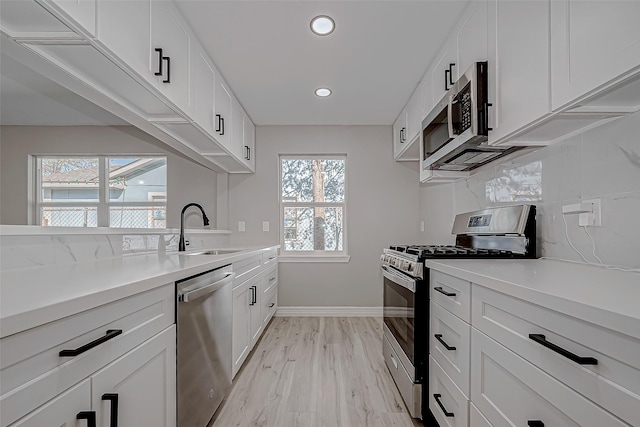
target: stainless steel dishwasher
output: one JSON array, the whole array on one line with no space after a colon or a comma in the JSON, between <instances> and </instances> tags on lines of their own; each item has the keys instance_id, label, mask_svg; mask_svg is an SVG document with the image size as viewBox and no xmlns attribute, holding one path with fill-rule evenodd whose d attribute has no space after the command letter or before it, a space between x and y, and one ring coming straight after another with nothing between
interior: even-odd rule
<instances>
[{"instance_id":1,"label":"stainless steel dishwasher","mask_svg":"<svg viewBox=\"0 0 640 427\"><path fill-rule=\"evenodd\" d=\"M234 276L231 264L223 267L181 280L176 283L177 305L177 403L178 427L206 427L231 386L232 375L232 283Z\"/></svg>"}]
</instances>

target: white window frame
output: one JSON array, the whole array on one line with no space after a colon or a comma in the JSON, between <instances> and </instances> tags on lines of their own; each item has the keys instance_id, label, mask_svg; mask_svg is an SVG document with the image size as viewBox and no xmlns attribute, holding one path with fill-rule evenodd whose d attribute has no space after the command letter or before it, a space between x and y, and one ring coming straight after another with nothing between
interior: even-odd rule
<instances>
[{"instance_id":1,"label":"white window frame","mask_svg":"<svg viewBox=\"0 0 640 427\"><path fill-rule=\"evenodd\" d=\"M166 213L168 196L168 190L164 201L116 202L110 201L109 191L108 168L108 159L129 158L164 158L166 163L168 164L167 156L155 154L124 154L102 155L89 154L87 155L51 155L44 154L40 155L32 155L33 162L34 178L33 189L34 193L31 205L34 206L32 217L32 225L41 226L41 207L93 207L97 208L97 227L102 227L118 229L128 229L120 227L110 227L110 208L116 207L153 207L164 206ZM99 163L98 168L99 174L98 183L99 197L97 202L45 202L41 201L42 191L41 172L43 159L55 158L68 159L74 158L97 159ZM166 229L166 221L165 228L155 228L158 230ZM153 193L151 194L157 195L160 193Z\"/></svg>"},{"instance_id":2,"label":"white window frame","mask_svg":"<svg viewBox=\"0 0 640 427\"><path fill-rule=\"evenodd\" d=\"M279 211L280 220L279 225L279 237L281 248L279 259L280 262L349 262L350 258L348 254L348 159L346 154L320 154L306 155L282 154L278 156L278 189ZM282 192L282 161L287 159L306 160L343 160L345 163L345 175L344 202L287 202L283 201ZM284 232L284 212L286 207L326 207L330 208L341 207L343 215L342 228L342 251L329 251L325 250L321 251L314 250L308 251L289 251L285 249Z\"/></svg>"}]
</instances>

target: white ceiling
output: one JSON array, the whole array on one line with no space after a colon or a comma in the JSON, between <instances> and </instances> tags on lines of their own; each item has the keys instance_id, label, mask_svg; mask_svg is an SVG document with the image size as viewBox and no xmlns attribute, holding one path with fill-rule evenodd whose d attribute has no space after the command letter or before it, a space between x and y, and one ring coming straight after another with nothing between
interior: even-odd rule
<instances>
[{"instance_id":1,"label":"white ceiling","mask_svg":"<svg viewBox=\"0 0 640 427\"><path fill-rule=\"evenodd\" d=\"M361 0L343 1L270 1L216 1L178 0L179 8L245 109L257 125L392 124L467 4L468 0L376 1ZM314 35L309 28L311 18L321 14L332 16L336 23L336 29L331 35L322 37ZM320 100L313 93L320 86L331 87L333 96Z\"/></svg>"},{"instance_id":2,"label":"white ceiling","mask_svg":"<svg viewBox=\"0 0 640 427\"><path fill-rule=\"evenodd\" d=\"M260 0L247 1L192 0L177 0L180 10L254 122L259 125L392 124L469 0L398 0L376 1L367 0L333 1L292 0L286 1ZM20 64L6 55L2 55L0 62L0 125L120 125L125 123L120 119ZM333 16L337 27L331 35L323 37L315 36L309 29L310 19L321 14ZM320 99L314 95L314 90L322 86L330 87L334 94L328 98Z\"/></svg>"}]
</instances>

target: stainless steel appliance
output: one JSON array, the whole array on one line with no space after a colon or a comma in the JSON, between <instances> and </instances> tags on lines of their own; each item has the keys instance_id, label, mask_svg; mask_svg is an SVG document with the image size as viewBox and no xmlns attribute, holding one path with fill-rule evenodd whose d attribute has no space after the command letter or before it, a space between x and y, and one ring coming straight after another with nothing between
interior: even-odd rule
<instances>
[{"instance_id":1,"label":"stainless steel appliance","mask_svg":"<svg viewBox=\"0 0 640 427\"><path fill-rule=\"evenodd\" d=\"M488 83L487 62L476 62L452 85L442 99L422 122L423 133L422 146L422 168L453 171L466 171L471 170L523 147L511 147L505 148L491 147L481 144L487 141L488 133L491 129L488 126L488 110L491 105L488 98Z\"/></svg>"},{"instance_id":2,"label":"stainless steel appliance","mask_svg":"<svg viewBox=\"0 0 640 427\"><path fill-rule=\"evenodd\" d=\"M383 282L383 351L387 365L411 415L415 418L421 418L429 425L437 425L428 407L427 392L423 387L428 387L429 329L429 271L424 264L427 259L442 258L536 258L536 235L535 206L519 205L506 207L491 208L457 215L452 229L456 237L456 245L396 245L384 250L381 257Z\"/></svg>"},{"instance_id":3,"label":"stainless steel appliance","mask_svg":"<svg viewBox=\"0 0 640 427\"><path fill-rule=\"evenodd\" d=\"M206 427L230 388L232 377L232 284L234 276L231 265L229 265L176 282L177 304L177 399L178 427Z\"/></svg>"}]
</instances>

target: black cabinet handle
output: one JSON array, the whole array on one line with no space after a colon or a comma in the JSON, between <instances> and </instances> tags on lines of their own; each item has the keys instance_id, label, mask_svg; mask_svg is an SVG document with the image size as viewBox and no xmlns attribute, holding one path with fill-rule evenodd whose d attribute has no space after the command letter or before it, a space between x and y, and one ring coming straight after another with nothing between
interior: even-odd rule
<instances>
[{"instance_id":1,"label":"black cabinet handle","mask_svg":"<svg viewBox=\"0 0 640 427\"><path fill-rule=\"evenodd\" d=\"M223 136L225 132L224 118L222 117L220 118L221 124L221 126L220 135Z\"/></svg>"},{"instance_id":2,"label":"black cabinet handle","mask_svg":"<svg viewBox=\"0 0 640 427\"><path fill-rule=\"evenodd\" d=\"M448 85L449 83L450 78L448 76L451 72L451 70L445 70L445 91L448 91L449 89Z\"/></svg>"},{"instance_id":3,"label":"black cabinet handle","mask_svg":"<svg viewBox=\"0 0 640 427\"><path fill-rule=\"evenodd\" d=\"M541 334L529 334L529 338L534 341L567 358L581 365L598 365L597 359L590 357L581 357L562 348L557 345L547 341L545 335Z\"/></svg>"},{"instance_id":4,"label":"black cabinet handle","mask_svg":"<svg viewBox=\"0 0 640 427\"><path fill-rule=\"evenodd\" d=\"M450 63L449 66L449 81L450 85L452 85L454 84L453 77L453 72L452 68L457 64L454 63Z\"/></svg>"},{"instance_id":5,"label":"black cabinet handle","mask_svg":"<svg viewBox=\"0 0 640 427\"><path fill-rule=\"evenodd\" d=\"M217 121L216 126L216 127L215 131L219 133L221 130L221 116L220 114L216 114Z\"/></svg>"},{"instance_id":6,"label":"black cabinet handle","mask_svg":"<svg viewBox=\"0 0 640 427\"><path fill-rule=\"evenodd\" d=\"M110 415L110 427L118 427L118 394L114 393L108 393L102 395L102 400L107 400L111 402Z\"/></svg>"},{"instance_id":7,"label":"black cabinet handle","mask_svg":"<svg viewBox=\"0 0 640 427\"><path fill-rule=\"evenodd\" d=\"M438 405L443 412L446 417L454 417L454 413L450 412L447 411L444 406L441 402L440 400L441 394L433 394L435 400Z\"/></svg>"},{"instance_id":8,"label":"black cabinet handle","mask_svg":"<svg viewBox=\"0 0 640 427\"><path fill-rule=\"evenodd\" d=\"M253 286L254 290L254 297L253 304L255 305L257 302L257 286Z\"/></svg>"},{"instance_id":9,"label":"black cabinet handle","mask_svg":"<svg viewBox=\"0 0 640 427\"><path fill-rule=\"evenodd\" d=\"M447 350L452 351L456 350L456 347L452 346L449 346L442 338L442 334L435 334L434 336Z\"/></svg>"},{"instance_id":10,"label":"black cabinet handle","mask_svg":"<svg viewBox=\"0 0 640 427\"><path fill-rule=\"evenodd\" d=\"M272 308L275 304L276 303L271 303L269 306L269 308Z\"/></svg>"},{"instance_id":11,"label":"black cabinet handle","mask_svg":"<svg viewBox=\"0 0 640 427\"><path fill-rule=\"evenodd\" d=\"M407 142L406 141L406 129L407 128L403 127L400 132L400 137L401 143Z\"/></svg>"},{"instance_id":12,"label":"black cabinet handle","mask_svg":"<svg viewBox=\"0 0 640 427\"><path fill-rule=\"evenodd\" d=\"M170 70L171 66L170 61L170 57L163 57L161 58L167 62L167 74L166 79L161 82L165 83L170 83Z\"/></svg>"},{"instance_id":13,"label":"black cabinet handle","mask_svg":"<svg viewBox=\"0 0 640 427\"><path fill-rule=\"evenodd\" d=\"M435 287L434 290L443 294L446 296L451 297L456 296L456 293L451 293L444 291L442 287Z\"/></svg>"},{"instance_id":14,"label":"black cabinet handle","mask_svg":"<svg viewBox=\"0 0 640 427\"><path fill-rule=\"evenodd\" d=\"M59 357L74 357L91 349L109 340L114 338L124 332L120 329L116 330L107 330L105 335L91 342L76 349L72 350L63 350L59 352Z\"/></svg>"},{"instance_id":15,"label":"black cabinet handle","mask_svg":"<svg viewBox=\"0 0 640 427\"><path fill-rule=\"evenodd\" d=\"M155 50L158 54L158 71L155 72L154 75L159 76L163 74L163 49L161 48L155 48Z\"/></svg>"},{"instance_id":16,"label":"black cabinet handle","mask_svg":"<svg viewBox=\"0 0 640 427\"><path fill-rule=\"evenodd\" d=\"M544 427L544 423L542 421L538 420L529 420L528 419L527 424L529 427Z\"/></svg>"},{"instance_id":17,"label":"black cabinet handle","mask_svg":"<svg viewBox=\"0 0 640 427\"><path fill-rule=\"evenodd\" d=\"M87 421L87 426L90 427L96 427L96 412L94 411L82 411L77 414L76 419L81 420L86 419Z\"/></svg>"},{"instance_id":18,"label":"black cabinet handle","mask_svg":"<svg viewBox=\"0 0 640 427\"><path fill-rule=\"evenodd\" d=\"M246 160L250 160L251 158L251 151L250 147L245 145L245 158Z\"/></svg>"}]
</instances>

